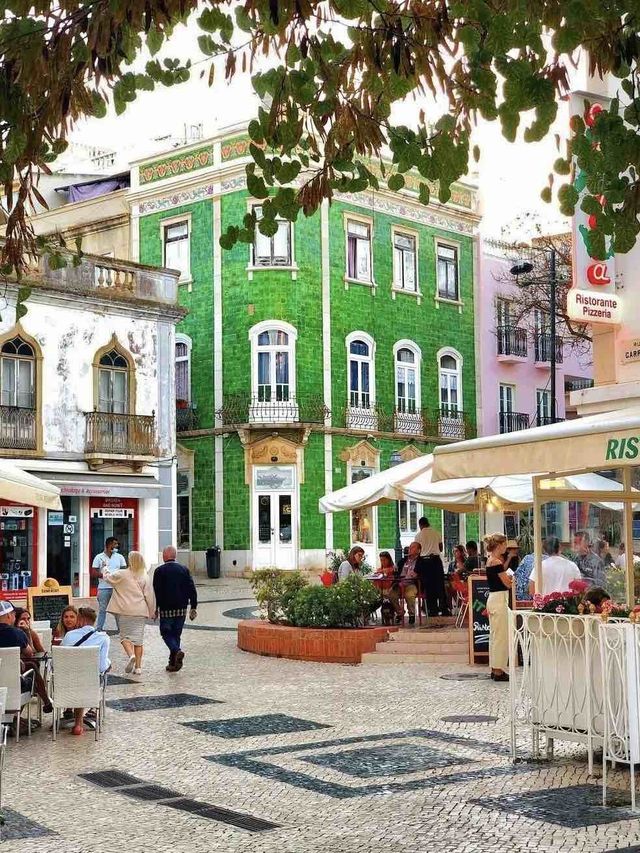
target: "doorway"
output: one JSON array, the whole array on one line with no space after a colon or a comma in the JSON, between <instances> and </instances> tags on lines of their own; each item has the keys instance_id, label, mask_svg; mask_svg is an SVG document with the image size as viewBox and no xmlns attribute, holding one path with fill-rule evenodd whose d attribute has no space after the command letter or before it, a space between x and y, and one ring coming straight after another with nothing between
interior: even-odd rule
<instances>
[{"instance_id":1,"label":"doorway","mask_svg":"<svg viewBox=\"0 0 640 853\"><path fill-rule=\"evenodd\" d=\"M274 466L253 466L253 502L252 533L253 569L272 567L282 569L297 569L298 546L297 497L296 471L294 466L272 465Z\"/></svg>"}]
</instances>

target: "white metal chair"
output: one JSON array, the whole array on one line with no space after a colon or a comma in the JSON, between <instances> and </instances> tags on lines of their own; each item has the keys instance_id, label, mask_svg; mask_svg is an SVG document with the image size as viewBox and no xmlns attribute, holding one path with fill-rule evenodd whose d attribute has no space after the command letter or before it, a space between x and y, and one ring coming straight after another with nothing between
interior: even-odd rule
<instances>
[{"instance_id":1,"label":"white metal chair","mask_svg":"<svg viewBox=\"0 0 640 853\"><path fill-rule=\"evenodd\" d=\"M32 629L36 631L39 635L44 630L52 630L50 620L44 620L36 621L32 620L31 625Z\"/></svg>"},{"instance_id":2,"label":"white metal chair","mask_svg":"<svg viewBox=\"0 0 640 853\"><path fill-rule=\"evenodd\" d=\"M102 725L104 702L104 681L99 672L99 663L100 649L96 646L86 646L82 647L52 647L52 662L53 662L51 699L53 706L53 740L56 741L60 709L73 708L96 709L97 716L96 720L95 737L97 742Z\"/></svg>"},{"instance_id":3,"label":"white metal chair","mask_svg":"<svg viewBox=\"0 0 640 853\"><path fill-rule=\"evenodd\" d=\"M15 737L17 743L20 737L20 724L22 709L27 706L27 721L28 735L31 736L31 701L34 695L35 679L35 672L31 669L21 675L27 676L31 672L31 687L27 691L22 691L20 665L20 650L18 646L9 648L0 648L0 687L7 687L7 694L5 708L2 719L2 723L10 723L14 721L16 730Z\"/></svg>"}]
</instances>

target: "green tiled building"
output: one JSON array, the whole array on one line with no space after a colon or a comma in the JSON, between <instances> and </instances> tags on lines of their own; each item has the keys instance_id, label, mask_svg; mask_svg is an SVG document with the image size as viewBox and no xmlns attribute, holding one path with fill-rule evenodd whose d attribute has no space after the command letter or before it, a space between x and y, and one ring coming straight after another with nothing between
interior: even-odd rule
<instances>
[{"instance_id":1,"label":"green tiled building","mask_svg":"<svg viewBox=\"0 0 640 853\"><path fill-rule=\"evenodd\" d=\"M178 327L176 346L177 427L180 450L178 470L179 540L195 567L202 565L207 547L220 545L223 572L234 573L265 566L322 570L328 551L362 543L372 561L379 549L393 550L396 537L396 504L332 517L319 514L317 501L323 494L433 448L435 443L472 436L476 424L475 315L476 194L472 185L455 186L450 204L421 206L409 186L399 194L386 191L338 197L313 216L293 224L282 222L275 238L257 235L254 244L221 251L218 237L256 202L247 193L244 174L249 139L239 132L136 164L132 171L132 227L134 254L143 263L181 269L181 303L190 313ZM476 532L455 516L432 514L450 544ZM410 502L399 507L403 544L412 538L422 508Z\"/></svg>"}]
</instances>

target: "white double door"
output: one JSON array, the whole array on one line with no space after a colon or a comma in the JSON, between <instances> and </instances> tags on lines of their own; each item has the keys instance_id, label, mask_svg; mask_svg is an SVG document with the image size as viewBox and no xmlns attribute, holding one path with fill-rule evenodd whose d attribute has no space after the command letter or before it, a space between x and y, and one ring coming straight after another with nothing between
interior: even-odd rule
<instances>
[{"instance_id":1,"label":"white double door","mask_svg":"<svg viewBox=\"0 0 640 853\"><path fill-rule=\"evenodd\" d=\"M283 569L296 569L298 562L298 502L296 472L295 466L273 465L269 466L254 466L253 473L252 539L253 569L272 567Z\"/></svg>"}]
</instances>

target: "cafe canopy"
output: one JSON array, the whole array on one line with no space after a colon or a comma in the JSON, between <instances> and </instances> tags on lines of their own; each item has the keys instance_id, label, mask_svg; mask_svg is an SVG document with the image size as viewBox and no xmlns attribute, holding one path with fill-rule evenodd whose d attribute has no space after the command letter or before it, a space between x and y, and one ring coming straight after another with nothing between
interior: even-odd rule
<instances>
[{"instance_id":1,"label":"cafe canopy","mask_svg":"<svg viewBox=\"0 0 640 853\"><path fill-rule=\"evenodd\" d=\"M0 500L57 510L61 510L60 489L48 482L24 471L6 460L0 458Z\"/></svg>"}]
</instances>

